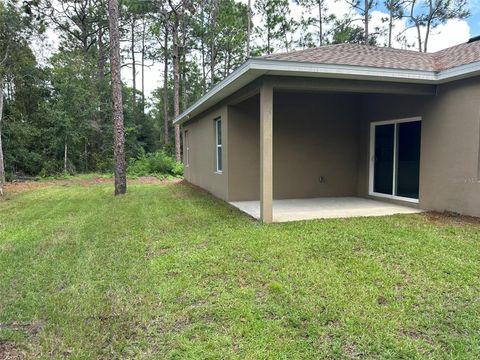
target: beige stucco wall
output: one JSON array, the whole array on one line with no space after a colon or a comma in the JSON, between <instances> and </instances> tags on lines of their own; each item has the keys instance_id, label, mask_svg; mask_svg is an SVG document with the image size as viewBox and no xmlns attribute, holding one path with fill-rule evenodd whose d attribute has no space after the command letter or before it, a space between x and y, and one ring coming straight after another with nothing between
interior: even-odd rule
<instances>
[{"instance_id":1,"label":"beige stucco wall","mask_svg":"<svg viewBox=\"0 0 480 360\"><path fill-rule=\"evenodd\" d=\"M356 194L356 190L358 167L358 149L359 143L358 110L359 102L357 96L344 94L294 93L282 92L276 94L274 98L274 199L317 197L352 196ZM320 177L324 177L324 182L320 182Z\"/></svg>"},{"instance_id":2,"label":"beige stucco wall","mask_svg":"<svg viewBox=\"0 0 480 360\"><path fill-rule=\"evenodd\" d=\"M236 201L258 200L260 196L260 124L259 122L260 110L259 102L260 98L258 94L237 105L228 107L229 124L228 141L230 151L228 160L229 166L229 177L228 181L229 193L229 201Z\"/></svg>"},{"instance_id":3,"label":"beige stucco wall","mask_svg":"<svg viewBox=\"0 0 480 360\"><path fill-rule=\"evenodd\" d=\"M274 94L273 149L274 199L299 198L329 196L355 196L357 189L359 134L358 110L360 105L359 96L343 94L325 94L280 92ZM229 201L259 200L259 97L255 96L240 104L229 107ZM320 177L324 177L325 181L320 183Z\"/></svg>"},{"instance_id":4,"label":"beige stucco wall","mask_svg":"<svg viewBox=\"0 0 480 360\"><path fill-rule=\"evenodd\" d=\"M227 107L223 106L199 117L186 124L182 128L182 135L187 129L189 140L189 165L185 167L185 179L191 183L201 187L218 197L225 200L228 200L228 161L224 160L228 158L228 124ZM215 125L213 121L219 117L222 119L222 132L223 170L221 174L215 172L216 167L215 146ZM186 154L184 149L184 164Z\"/></svg>"},{"instance_id":5,"label":"beige stucco wall","mask_svg":"<svg viewBox=\"0 0 480 360\"><path fill-rule=\"evenodd\" d=\"M451 211L480 217L480 181L479 177L480 127L480 78L476 77L439 86L437 96L429 97L386 95L363 95L360 165L359 170L358 195L368 196L369 146L370 122L418 116L422 116L422 135L420 173L420 207L424 209L443 211Z\"/></svg>"}]
</instances>

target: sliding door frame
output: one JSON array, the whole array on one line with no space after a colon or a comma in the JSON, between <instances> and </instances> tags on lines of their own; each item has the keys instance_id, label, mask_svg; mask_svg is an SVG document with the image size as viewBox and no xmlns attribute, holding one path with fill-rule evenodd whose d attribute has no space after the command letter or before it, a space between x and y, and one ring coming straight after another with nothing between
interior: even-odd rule
<instances>
[{"instance_id":1,"label":"sliding door frame","mask_svg":"<svg viewBox=\"0 0 480 360\"><path fill-rule=\"evenodd\" d=\"M397 124L411 122L423 121L420 116L417 117L380 121L370 123L370 155L369 178L369 195L372 196L393 199L419 204L419 199L415 198L411 198L394 195L396 193L397 185L397 171L398 149L398 128ZM376 126L383 125L389 125L394 123L394 134L393 165L393 181L392 194L387 194L374 192L374 182L375 160L375 134Z\"/></svg>"}]
</instances>

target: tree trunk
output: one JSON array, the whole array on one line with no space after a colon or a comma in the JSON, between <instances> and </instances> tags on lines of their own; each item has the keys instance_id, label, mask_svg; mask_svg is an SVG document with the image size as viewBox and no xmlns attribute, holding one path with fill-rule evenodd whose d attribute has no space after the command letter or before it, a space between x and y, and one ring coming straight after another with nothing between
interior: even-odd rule
<instances>
[{"instance_id":1,"label":"tree trunk","mask_svg":"<svg viewBox=\"0 0 480 360\"><path fill-rule=\"evenodd\" d=\"M5 173L4 160L2 142L2 131L3 109L3 100L4 96L3 92L4 84L4 80L3 76L1 77L0 78L0 190L2 189L6 179L5 178Z\"/></svg>"},{"instance_id":2,"label":"tree trunk","mask_svg":"<svg viewBox=\"0 0 480 360\"><path fill-rule=\"evenodd\" d=\"M164 144L169 144L169 130L168 107L168 28L166 25L165 29L164 48L164 72L163 99L164 123Z\"/></svg>"},{"instance_id":3,"label":"tree trunk","mask_svg":"<svg viewBox=\"0 0 480 360\"><path fill-rule=\"evenodd\" d=\"M250 48L251 32L251 20L252 16L251 7L251 0L248 0L248 5L247 22L248 20L247 29L247 43L246 54L247 60L250 56L251 52Z\"/></svg>"},{"instance_id":4,"label":"tree trunk","mask_svg":"<svg viewBox=\"0 0 480 360\"><path fill-rule=\"evenodd\" d=\"M180 114L179 99L180 96L179 91L179 57L178 40L179 20L177 14L175 21L172 31L172 37L173 47L172 51L173 71L174 84L173 88L174 92L173 96L174 104L174 119ZM175 125L174 129L175 131L175 149L176 161L179 162L181 161L180 132L180 128L179 125Z\"/></svg>"},{"instance_id":5,"label":"tree trunk","mask_svg":"<svg viewBox=\"0 0 480 360\"><path fill-rule=\"evenodd\" d=\"M84 155L85 163L84 172L87 173L88 171L88 157L87 144L87 140L85 137L84 148Z\"/></svg>"},{"instance_id":6,"label":"tree trunk","mask_svg":"<svg viewBox=\"0 0 480 360\"><path fill-rule=\"evenodd\" d=\"M270 54L271 53L270 48L270 36L271 38L270 30L270 26L269 24L270 22L267 16L267 54Z\"/></svg>"},{"instance_id":7,"label":"tree trunk","mask_svg":"<svg viewBox=\"0 0 480 360\"><path fill-rule=\"evenodd\" d=\"M202 33L201 42L201 46L202 66L202 81L203 93L204 95L207 91L206 71L205 48L205 43L204 36Z\"/></svg>"},{"instance_id":8,"label":"tree trunk","mask_svg":"<svg viewBox=\"0 0 480 360\"><path fill-rule=\"evenodd\" d=\"M98 68L98 78L101 83L102 83L105 76L105 51L104 47L103 38L104 33L102 27L99 27L98 33L98 37L97 41L98 45L98 60L97 64Z\"/></svg>"},{"instance_id":9,"label":"tree trunk","mask_svg":"<svg viewBox=\"0 0 480 360\"><path fill-rule=\"evenodd\" d=\"M419 50L419 52L422 52L423 48L422 50L422 45L421 30L419 22L417 20L416 24L418 40Z\"/></svg>"},{"instance_id":10,"label":"tree trunk","mask_svg":"<svg viewBox=\"0 0 480 360\"><path fill-rule=\"evenodd\" d=\"M365 9L364 13L365 31L365 42L368 46L369 42L369 0L365 0Z\"/></svg>"},{"instance_id":11,"label":"tree trunk","mask_svg":"<svg viewBox=\"0 0 480 360\"><path fill-rule=\"evenodd\" d=\"M318 0L319 12L319 46L322 46L323 44L323 19L322 8L323 2L322 0Z\"/></svg>"},{"instance_id":12,"label":"tree trunk","mask_svg":"<svg viewBox=\"0 0 480 360\"><path fill-rule=\"evenodd\" d=\"M119 13L118 6L118 0L109 0L108 6L110 30L110 52L111 72L112 94L112 114L113 120L114 142L115 183L115 195L125 194L127 189L126 178L125 140L124 130L123 106L121 76L120 49L119 27L118 22Z\"/></svg>"},{"instance_id":13,"label":"tree trunk","mask_svg":"<svg viewBox=\"0 0 480 360\"><path fill-rule=\"evenodd\" d=\"M424 42L424 52L427 52L428 48L428 44L431 27L432 21L432 19L434 16L435 11L433 7L433 3L432 0L430 0L426 3L428 3L429 12L427 20L426 30Z\"/></svg>"},{"instance_id":14,"label":"tree trunk","mask_svg":"<svg viewBox=\"0 0 480 360\"><path fill-rule=\"evenodd\" d=\"M184 111L187 107L187 93L186 88L187 90L186 69L187 69L186 62L186 51L187 53L186 44L186 21L182 21L182 35L181 66L181 74L182 72L181 80L182 98L181 96L182 111Z\"/></svg>"},{"instance_id":15,"label":"tree trunk","mask_svg":"<svg viewBox=\"0 0 480 360\"><path fill-rule=\"evenodd\" d=\"M141 97L142 105L141 103L142 109L142 120L145 116L145 70L144 72L145 66L145 43L146 25L145 18L143 18L142 35L142 51L141 74L142 80L141 85L142 99Z\"/></svg>"},{"instance_id":16,"label":"tree trunk","mask_svg":"<svg viewBox=\"0 0 480 360\"><path fill-rule=\"evenodd\" d=\"M428 50L428 44L430 32L431 26L431 24L430 19L427 23L425 37L423 46L424 46L423 52L424 50L425 54Z\"/></svg>"},{"instance_id":17,"label":"tree trunk","mask_svg":"<svg viewBox=\"0 0 480 360\"><path fill-rule=\"evenodd\" d=\"M210 40L210 63L211 86L212 88L215 83L215 71L216 59L215 38L211 33ZM212 32L215 27L215 9L213 9L210 21L210 28Z\"/></svg>"},{"instance_id":18,"label":"tree trunk","mask_svg":"<svg viewBox=\"0 0 480 360\"><path fill-rule=\"evenodd\" d=\"M106 55L104 39L104 30L103 25L98 28L98 37L97 41L98 45L98 57L97 61L98 73L97 72L98 80L98 89L99 113L100 121L103 123L107 121L106 117L107 111L107 106L104 100L104 93L106 85L105 82Z\"/></svg>"},{"instance_id":19,"label":"tree trunk","mask_svg":"<svg viewBox=\"0 0 480 360\"><path fill-rule=\"evenodd\" d=\"M132 68L132 108L133 112L135 112L136 106L136 65L135 60L136 62L135 55L135 17L132 18L131 27L131 46Z\"/></svg>"},{"instance_id":20,"label":"tree trunk","mask_svg":"<svg viewBox=\"0 0 480 360\"><path fill-rule=\"evenodd\" d=\"M68 146L67 141L65 138L64 149L64 173L67 173L68 155Z\"/></svg>"},{"instance_id":21,"label":"tree trunk","mask_svg":"<svg viewBox=\"0 0 480 360\"><path fill-rule=\"evenodd\" d=\"M391 10L389 17L388 35L388 47L391 48L392 46L392 40L393 22L393 13Z\"/></svg>"}]
</instances>

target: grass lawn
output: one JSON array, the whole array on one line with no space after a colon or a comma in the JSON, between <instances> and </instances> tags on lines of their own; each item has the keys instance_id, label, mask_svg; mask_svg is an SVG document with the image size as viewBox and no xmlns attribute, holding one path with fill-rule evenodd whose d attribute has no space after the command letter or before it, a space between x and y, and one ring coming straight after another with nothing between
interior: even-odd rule
<instances>
[{"instance_id":1,"label":"grass lawn","mask_svg":"<svg viewBox=\"0 0 480 360\"><path fill-rule=\"evenodd\" d=\"M114 198L111 184L61 183L17 192L0 201L0 355L25 355L29 357L211 359L402 358L480 358L480 223L470 219L427 214L405 215L375 218L342 219L262 225L224 203L185 184L132 184L126 196Z\"/></svg>"}]
</instances>

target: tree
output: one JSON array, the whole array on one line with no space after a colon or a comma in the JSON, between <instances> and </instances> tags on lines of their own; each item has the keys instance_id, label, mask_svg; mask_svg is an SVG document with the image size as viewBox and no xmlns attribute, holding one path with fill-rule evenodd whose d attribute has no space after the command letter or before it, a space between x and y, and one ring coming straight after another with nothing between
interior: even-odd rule
<instances>
[{"instance_id":1,"label":"tree","mask_svg":"<svg viewBox=\"0 0 480 360\"><path fill-rule=\"evenodd\" d=\"M405 0L384 0L384 4L388 12L388 44L387 42L388 47L392 47L393 32L394 22L395 20L403 18L404 14L404 10Z\"/></svg>"},{"instance_id":2,"label":"tree","mask_svg":"<svg viewBox=\"0 0 480 360\"><path fill-rule=\"evenodd\" d=\"M121 75L120 43L119 28L119 12L117 0L109 0L108 7L110 30L110 61L111 73L112 95L112 110L114 138L115 187L115 195L125 194L127 189L126 178L125 140L124 128L123 107Z\"/></svg>"},{"instance_id":3,"label":"tree","mask_svg":"<svg viewBox=\"0 0 480 360\"><path fill-rule=\"evenodd\" d=\"M333 15L329 15L327 6L325 0L296 0L297 4L303 7L308 15L306 17L302 15L302 25L305 30L304 32L308 34L308 28L312 26L316 28L318 37L317 46L323 46L325 43L325 26L332 22L336 17Z\"/></svg>"},{"instance_id":4,"label":"tree","mask_svg":"<svg viewBox=\"0 0 480 360\"><path fill-rule=\"evenodd\" d=\"M179 34L182 23L185 19L187 13L190 9L191 4L186 0L181 0L177 3L172 0L168 0L169 5L172 13L172 18L170 28L172 39L172 52L173 74L173 83L174 95L173 99L174 111L174 119L180 114L180 73ZM181 162L181 146L180 127L177 123L174 128L175 134L175 156L177 162Z\"/></svg>"},{"instance_id":5,"label":"tree","mask_svg":"<svg viewBox=\"0 0 480 360\"><path fill-rule=\"evenodd\" d=\"M233 0L218 0L219 8L216 18L216 23L214 27L210 29L210 33L209 37L214 44L216 51L216 57L212 69L213 73L217 71L217 65L223 64L223 71L221 71L223 77L228 76L233 69L241 65L245 60L245 55L244 50L247 39L245 32L242 30L247 26L248 20L248 8L244 5Z\"/></svg>"},{"instance_id":6,"label":"tree","mask_svg":"<svg viewBox=\"0 0 480 360\"><path fill-rule=\"evenodd\" d=\"M462 19L469 16L469 12L467 9L467 0L426 0L426 6L427 10L422 22L426 26L423 51L427 53L429 38L432 30L451 19Z\"/></svg>"},{"instance_id":7,"label":"tree","mask_svg":"<svg viewBox=\"0 0 480 360\"><path fill-rule=\"evenodd\" d=\"M252 13L251 0L248 0L248 10L247 29L247 36L246 53L246 57L249 58L251 54L251 33L252 17Z\"/></svg>"},{"instance_id":8,"label":"tree","mask_svg":"<svg viewBox=\"0 0 480 360\"><path fill-rule=\"evenodd\" d=\"M288 39L288 35L291 34L296 26L295 22L289 17L290 12L288 0L257 0L255 3L255 8L262 20L263 25L256 29L257 34L264 44L257 49L257 52L269 54L273 52L277 43L285 45L284 46L287 52L292 41Z\"/></svg>"},{"instance_id":9,"label":"tree","mask_svg":"<svg viewBox=\"0 0 480 360\"><path fill-rule=\"evenodd\" d=\"M418 50L421 52L427 52L430 36L433 30L442 24L444 24L451 19L463 19L469 16L468 5L466 0L405 0L406 15L404 16L408 19L410 26L408 28L415 27L417 32L417 39Z\"/></svg>"},{"instance_id":10,"label":"tree","mask_svg":"<svg viewBox=\"0 0 480 360\"><path fill-rule=\"evenodd\" d=\"M9 2L0 2L0 190L6 181L4 156L2 139L3 135L5 101L4 103L5 96L4 91L6 84L11 85L15 82L18 84L22 82L22 77L29 75L23 70L25 62L29 63L31 52L27 42L33 28L32 24L28 18L20 14L16 7L15 3ZM10 96L14 96L15 86L10 86Z\"/></svg>"},{"instance_id":11,"label":"tree","mask_svg":"<svg viewBox=\"0 0 480 360\"><path fill-rule=\"evenodd\" d=\"M345 19L335 21L332 33L332 44L352 43L357 44L361 44L376 45L376 36L370 35L368 42L365 37L365 31L361 27L357 25L353 25L352 19L348 18L343 18Z\"/></svg>"},{"instance_id":12,"label":"tree","mask_svg":"<svg viewBox=\"0 0 480 360\"><path fill-rule=\"evenodd\" d=\"M371 44L370 37L371 37L369 25L370 15L371 10L375 7L376 4L374 0L346 0L348 4L359 12L363 19L364 27L364 44Z\"/></svg>"},{"instance_id":13,"label":"tree","mask_svg":"<svg viewBox=\"0 0 480 360\"><path fill-rule=\"evenodd\" d=\"M3 187L4 182L5 183L6 179L5 175L4 158L3 154L2 135L2 130L3 108L3 102L4 94L3 96L4 81L3 76L0 76L0 191ZM7 60L6 59L5 57L0 65L1 66L3 66L3 61Z\"/></svg>"}]
</instances>

